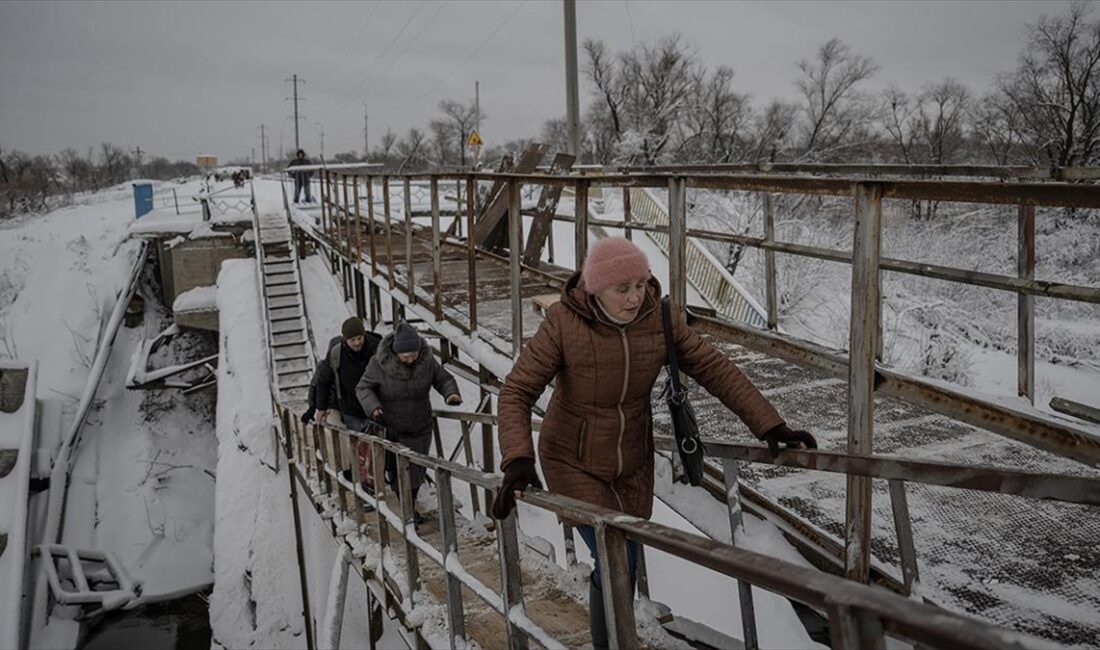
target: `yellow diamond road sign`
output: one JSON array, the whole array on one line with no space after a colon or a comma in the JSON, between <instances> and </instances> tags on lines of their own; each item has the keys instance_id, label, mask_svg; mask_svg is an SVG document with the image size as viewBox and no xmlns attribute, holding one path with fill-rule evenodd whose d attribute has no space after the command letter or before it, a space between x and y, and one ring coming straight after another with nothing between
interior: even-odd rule
<instances>
[{"instance_id":1,"label":"yellow diamond road sign","mask_svg":"<svg viewBox=\"0 0 1100 650\"><path fill-rule=\"evenodd\" d=\"M467 142L467 146L480 146L483 144L480 136L477 131L471 131L468 137Z\"/></svg>"}]
</instances>

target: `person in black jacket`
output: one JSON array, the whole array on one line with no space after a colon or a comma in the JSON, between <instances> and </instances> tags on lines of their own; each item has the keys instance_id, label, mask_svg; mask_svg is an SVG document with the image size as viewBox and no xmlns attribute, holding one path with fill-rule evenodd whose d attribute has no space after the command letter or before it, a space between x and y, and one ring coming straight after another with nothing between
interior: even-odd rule
<instances>
[{"instance_id":1,"label":"person in black jacket","mask_svg":"<svg viewBox=\"0 0 1100 650\"><path fill-rule=\"evenodd\" d=\"M380 338L377 334L366 332L361 319L352 317L345 320L341 327L342 341L330 347L328 353L317 369L316 386L316 418L318 422L325 422L329 409L339 410L341 421L346 428L356 431L365 431L369 425L369 421L356 395L356 388L367 366L377 349Z\"/></svg>"},{"instance_id":2,"label":"person in black jacket","mask_svg":"<svg viewBox=\"0 0 1100 650\"><path fill-rule=\"evenodd\" d=\"M310 188L310 180L312 176L312 171L293 171L288 169L287 173L293 177L294 181L294 204L299 203L300 196L304 189L305 203L313 203ZM288 168L312 164L310 160L306 157L304 150L299 149L296 154L296 158L289 163Z\"/></svg>"}]
</instances>

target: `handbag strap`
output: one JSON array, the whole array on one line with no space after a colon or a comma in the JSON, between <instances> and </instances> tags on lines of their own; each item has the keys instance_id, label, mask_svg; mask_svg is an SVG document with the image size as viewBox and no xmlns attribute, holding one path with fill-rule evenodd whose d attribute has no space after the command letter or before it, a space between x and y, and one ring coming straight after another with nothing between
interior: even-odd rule
<instances>
[{"instance_id":1,"label":"handbag strap","mask_svg":"<svg viewBox=\"0 0 1100 650\"><path fill-rule=\"evenodd\" d=\"M680 381L671 317L670 299L666 296L662 298L661 305L663 327L666 345L666 361L669 380L671 384L671 390L670 401L679 404L683 402L687 395L686 391Z\"/></svg>"}]
</instances>

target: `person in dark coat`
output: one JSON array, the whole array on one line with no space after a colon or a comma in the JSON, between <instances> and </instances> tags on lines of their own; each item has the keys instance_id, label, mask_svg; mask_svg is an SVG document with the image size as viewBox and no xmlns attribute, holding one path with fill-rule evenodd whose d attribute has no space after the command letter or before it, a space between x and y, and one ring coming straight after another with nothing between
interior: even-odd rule
<instances>
[{"instance_id":1,"label":"person in dark coat","mask_svg":"<svg viewBox=\"0 0 1100 650\"><path fill-rule=\"evenodd\" d=\"M313 415L319 423L326 423L330 410L337 410L340 422L348 429L360 432L367 432L370 422L356 397L356 387L370 360L377 350L380 338L376 333L366 331L360 318L351 316L342 323L341 336L330 341L328 352L317 368L311 388L314 404L303 418L307 424ZM369 448L366 444L356 444L356 455L363 486L369 489L373 486ZM349 481L353 476L349 461L352 457L350 445L343 437L342 458L348 459L341 470Z\"/></svg>"},{"instance_id":2,"label":"person in dark coat","mask_svg":"<svg viewBox=\"0 0 1100 650\"><path fill-rule=\"evenodd\" d=\"M445 397L446 403L450 405L461 404L462 400L456 381L452 374L443 368L425 342L411 325L403 321L396 326L394 332L384 337L357 386L356 393L363 411L386 426L388 439L398 442L419 453L429 453L433 420L430 392L432 388ZM425 477L425 468L418 465L410 465L411 486L414 498ZM397 483L395 462L388 453L386 459L388 482Z\"/></svg>"},{"instance_id":3,"label":"person in dark coat","mask_svg":"<svg viewBox=\"0 0 1100 650\"><path fill-rule=\"evenodd\" d=\"M310 180L313 174L311 170L295 171L288 169L287 173L291 175L294 180L294 197L293 202L297 204L304 189L305 203L313 203L310 187ZM288 168L313 164L306 156L304 150L298 149L295 159L290 162Z\"/></svg>"},{"instance_id":4,"label":"person in dark coat","mask_svg":"<svg viewBox=\"0 0 1100 650\"><path fill-rule=\"evenodd\" d=\"M341 327L342 340L330 347L325 359L317 369L316 420L325 423L328 409L337 409L344 427L356 431L365 431L370 422L356 395L357 387L371 359L377 351L379 338L373 333L367 333L360 318L350 317L344 321ZM335 404L330 400L336 398Z\"/></svg>"},{"instance_id":5,"label":"person in dark coat","mask_svg":"<svg viewBox=\"0 0 1100 650\"><path fill-rule=\"evenodd\" d=\"M536 450L531 431L531 408L552 379L556 385L540 429L537 454L550 491L648 520L652 513L654 484L654 452L651 395L666 360L666 342L660 307L662 289L652 276L646 254L625 238L607 238L593 245L581 269L566 282L560 301L547 309L547 316L506 377L498 398L499 437L504 477L493 508L493 516L503 520L515 506L515 494L532 485L542 487L535 466ZM752 432L778 453L778 445L816 447L814 437L806 431L792 431L767 399L725 355L693 331L681 314L672 314L672 332L680 369L740 417ZM590 581L590 628L594 648L606 648L608 643L598 560ZM596 539L592 525L576 528L596 560ZM628 564L632 580L636 572L637 544L628 543Z\"/></svg>"}]
</instances>

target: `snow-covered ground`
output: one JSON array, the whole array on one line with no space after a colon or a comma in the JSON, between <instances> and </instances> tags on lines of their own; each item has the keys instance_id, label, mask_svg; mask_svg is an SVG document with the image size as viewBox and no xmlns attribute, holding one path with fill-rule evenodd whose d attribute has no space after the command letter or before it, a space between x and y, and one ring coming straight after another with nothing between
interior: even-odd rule
<instances>
[{"instance_id":1,"label":"snow-covered ground","mask_svg":"<svg viewBox=\"0 0 1100 650\"><path fill-rule=\"evenodd\" d=\"M125 390L124 384L131 357L143 338L155 336L165 322L165 309L157 304L152 286L143 282L138 291L146 297L143 323L136 328L123 327L116 338L76 453L62 541L77 547L112 551L131 575L141 583L146 600L198 589L213 582L212 553L214 477L213 400L200 393L186 398L173 394ZM83 195L70 207L0 223L0 357L37 360L41 444L55 443L69 425L77 401L83 392L97 344L118 291L124 287L139 243L126 240L134 215L131 188L127 183L95 194ZM75 642L78 626L59 608L47 628L34 627L33 647L65 647ZM200 336L181 336L156 357L161 363L193 353L211 344Z\"/></svg>"}]
</instances>

